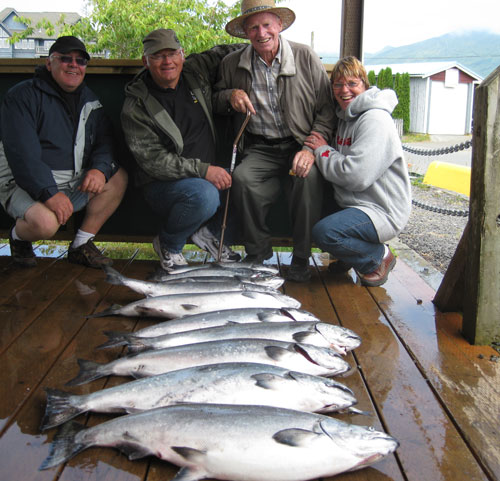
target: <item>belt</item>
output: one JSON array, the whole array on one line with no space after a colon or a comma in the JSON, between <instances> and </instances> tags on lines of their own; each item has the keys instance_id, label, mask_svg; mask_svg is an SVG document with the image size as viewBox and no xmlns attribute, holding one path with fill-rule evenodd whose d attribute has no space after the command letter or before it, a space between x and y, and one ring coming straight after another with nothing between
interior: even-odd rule
<instances>
[{"instance_id":1,"label":"belt","mask_svg":"<svg viewBox=\"0 0 500 481\"><path fill-rule=\"evenodd\" d=\"M251 133L247 132L245 135L247 141L251 144L262 144L271 146L290 142L295 141L295 139L292 135L284 138L268 138L264 136Z\"/></svg>"}]
</instances>

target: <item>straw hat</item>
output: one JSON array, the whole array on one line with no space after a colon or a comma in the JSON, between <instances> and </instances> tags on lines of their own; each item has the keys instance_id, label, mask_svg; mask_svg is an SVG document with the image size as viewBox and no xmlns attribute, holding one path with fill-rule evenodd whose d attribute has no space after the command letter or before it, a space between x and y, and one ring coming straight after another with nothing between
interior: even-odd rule
<instances>
[{"instance_id":1,"label":"straw hat","mask_svg":"<svg viewBox=\"0 0 500 481\"><path fill-rule=\"evenodd\" d=\"M278 16L282 22L282 31L291 26L295 19L295 14L291 9L284 7L275 7L275 0L243 0L241 4L241 9L242 15L230 21L225 28L230 35L241 38L248 38L243 28L245 20L252 15L259 13L272 13Z\"/></svg>"}]
</instances>

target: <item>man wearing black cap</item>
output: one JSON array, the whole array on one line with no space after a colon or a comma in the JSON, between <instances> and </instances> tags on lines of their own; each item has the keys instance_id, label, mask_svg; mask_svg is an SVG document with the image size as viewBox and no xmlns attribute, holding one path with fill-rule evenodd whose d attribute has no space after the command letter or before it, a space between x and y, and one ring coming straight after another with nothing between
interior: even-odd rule
<instances>
[{"instance_id":1,"label":"man wearing black cap","mask_svg":"<svg viewBox=\"0 0 500 481\"><path fill-rule=\"evenodd\" d=\"M161 267L167 271L186 264L182 250L189 236L196 245L217 257L220 242L214 234L220 226L210 223L220 204L219 192L231 187L231 177L226 170L216 165L216 139L214 122L212 118L211 93L219 62L226 53L242 47L238 45L218 46L200 54L194 54L185 59L182 47L174 31L170 29L156 29L146 36L143 41L144 53L142 57L144 68L125 88L126 97L121 115L122 125L126 141L137 163L136 181L150 207L160 220L159 234L153 240L153 246L160 259ZM220 261L236 261L241 257L224 244Z\"/></svg>"},{"instance_id":2,"label":"man wearing black cap","mask_svg":"<svg viewBox=\"0 0 500 481\"><path fill-rule=\"evenodd\" d=\"M83 82L90 57L83 43L74 36L61 36L51 47L45 65L37 67L34 78L17 84L6 93L0 109L0 201L7 213L17 221L10 234L11 255L14 261L25 266L37 265L31 241L51 238L69 219L75 211L85 209L84 219L68 251L69 262L96 268L111 264L111 260L103 255L91 241L105 222L117 208L124 194L127 182L127 173L115 163L112 128L97 97Z\"/></svg>"}]
</instances>

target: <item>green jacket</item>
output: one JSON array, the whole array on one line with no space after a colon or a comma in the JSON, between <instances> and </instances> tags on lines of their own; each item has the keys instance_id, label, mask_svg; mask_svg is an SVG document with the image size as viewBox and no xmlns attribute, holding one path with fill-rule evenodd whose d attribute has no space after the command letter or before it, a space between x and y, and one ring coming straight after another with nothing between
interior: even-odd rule
<instances>
[{"instance_id":1,"label":"green jacket","mask_svg":"<svg viewBox=\"0 0 500 481\"><path fill-rule=\"evenodd\" d=\"M284 114L287 124L296 140L301 145L312 130L321 133L325 139L330 140L337 124L330 83L325 69L319 58L312 49L305 45L289 41L280 36L282 44L282 63L278 80L278 85L281 110ZM246 48L228 55L221 63L219 78L215 86L214 103L214 112L221 114L235 114L230 104L231 91L236 88L241 89L249 94L252 88L252 60L253 48L249 44ZM235 126L238 130L244 118L244 114L236 114Z\"/></svg>"},{"instance_id":2,"label":"green jacket","mask_svg":"<svg viewBox=\"0 0 500 481\"><path fill-rule=\"evenodd\" d=\"M121 122L127 144L137 164L136 182L138 187L154 180L168 181L191 177L205 178L209 165L196 158L186 158L181 155L184 147L183 139L177 126L164 108L149 92L144 81L146 70L144 67L125 88L125 99L121 114ZM217 46L200 54L191 54L185 61L182 74L203 109L215 140L216 134L212 114L212 86L215 82L220 61L228 53L241 48L241 44ZM176 150L168 150L166 145L170 145L169 138Z\"/></svg>"}]
</instances>

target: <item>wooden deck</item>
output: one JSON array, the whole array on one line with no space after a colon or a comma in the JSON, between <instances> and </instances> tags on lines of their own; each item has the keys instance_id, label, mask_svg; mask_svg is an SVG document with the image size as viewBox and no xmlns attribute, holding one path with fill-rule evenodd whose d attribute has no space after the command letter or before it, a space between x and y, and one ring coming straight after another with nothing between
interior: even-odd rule
<instances>
[{"instance_id":1,"label":"wooden deck","mask_svg":"<svg viewBox=\"0 0 500 481\"><path fill-rule=\"evenodd\" d=\"M282 290L302 302L302 306L325 322L338 323L355 331L363 338L363 344L347 357L356 372L340 380L353 389L359 401L358 408L374 413L371 417L338 415L342 419L383 429L398 439L401 445L394 455L364 470L337 476L335 480L413 480L417 481L500 480L500 364L489 358L499 354L491 348L470 346L460 335L461 315L438 313L431 301L435 292L400 259L386 286L366 289L357 284L355 274L333 276L326 271L321 256L315 256L313 281L305 285L286 283ZM77 357L106 363L117 353L94 348L106 340L102 330L131 330L151 324L151 320L110 317L86 319L87 315L116 303L123 305L140 297L126 288L108 285L102 272L67 263L61 250L41 259L35 269L23 269L11 265L8 246L0 245L0 347L1 351L0 444L0 481L52 480L71 481L81 480L166 481L173 478L178 468L154 458L131 461L114 449L94 448L82 452L64 466L44 471L37 469L46 456L55 430L42 434L38 429L45 406L44 387L65 389L64 384L78 373ZM151 261L118 260L114 266L130 277L144 279L157 265ZM126 380L122 378L109 378L71 389L76 393L91 392ZM93 424L109 419L106 415L90 415L77 420ZM272 263L280 265L289 263L288 253L272 258ZM192 261L203 262L203 258L195 254Z\"/></svg>"}]
</instances>

